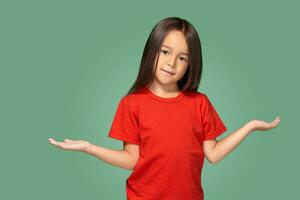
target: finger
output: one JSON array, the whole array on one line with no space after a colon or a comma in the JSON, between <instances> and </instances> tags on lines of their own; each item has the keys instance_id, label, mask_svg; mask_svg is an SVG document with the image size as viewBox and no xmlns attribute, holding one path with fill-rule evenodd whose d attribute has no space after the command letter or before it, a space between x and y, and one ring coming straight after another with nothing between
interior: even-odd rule
<instances>
[{"instance_id":1,"label":"finger","mask_svg":"<svg viewBox=\"0 0 300 200\"><path fill-rule=\"evenodd\" d=\"M48 140L50 144L56 144L58 142L54 140L55 139L49 138Z\"/></svg>"},{"instance_id":2,"label":"finger","mask_svg":"<svg viewBox=\"0 0 300 200\"><path fill-rule=\"evenodd\" d=\"M76 149L76 143L71 143L59 142L58 144L57 142L57 147L58 147L65 150L74 150L75 147Z\"/></svg>"},{"instance_id":3,"label":"finger","mask_svg":"<svg viewBox=\"0 0 300 200\"><path fill-rule=\"evenodd\" d=\"M58 142L54 145L56 146L63 149L66 149L66 145L65 147L66 143L62 142Z\"/></svg>"},{"instance_id":4,"label":"finger","mask_svg":"<svg viewBox=\"0 0 300 200\"><path fill-rule=\"evenodd\" d=\"M51 144L57 147L59 146L59 142L54 141L56 142L51 142Z\"/></svg>"},{"instance_id":5,"label":"finger","mask_svg":"<svg viewBox=\"0 0 300 200\"><path fill-rule=\"evenodd\" d=\"M280 119L280 117L277 117L278 124L281 120Z\"/></svg>"},{"instance_id":6,"label":"finger","mask_svg":"<svg viewBox=\"0 0 300 200\"><path fill-rule=\"evenodd\" d=\"M76 140L75 143L78 143L85 142L85 140Z\"/></svg>"},{"instance_id":7,"label":"finger","mask_svg":"<svg viewBox=\"0 0 300 200\"><path fill-rule=\"evenodd\" d=\"M280 118L279 117L275 117L277 118L273 121L276 123L279 123L280 122Z\"/></svg>"},{"instance_id":8,"label":"finger","mask_svg":"<svg viewBox=\"0 0 300 200\"><path fill-rule=\"evenodd\" d=\"M277 126L280 122L280 121L279 117L275 117L277 118L270 123L272 127L272 128Z\"/></svg>"},{"instance_id":9,"label":"finger","mask_svg":"<svg viewBox=\"0 0 300 200\"><path fill-rule=\"evenodd\" d=\"M62 147L61 142L57 142L56 140L50 138L49 141L49 143L57 147Z\"/></svg>"},{"instance_id":10,"label":"finger","mask_svg":"<svg viewBox=\"0 0 300 200\"><path fill-rule=\"evenodd\" d=\"M66 138L64 141L64 142L69 143L75 143L76 141Z\"/></svg>"},{"instance_id":11,"label":"finger","mask_svg":"<svg viewBox=\"0 0 300 200\"><path fill-rule=\"evenodd\" d=\"M66 139L63 141L70 144L74 144L83 142L85 140L76 140Z\"/></svg>"}]
</instances>

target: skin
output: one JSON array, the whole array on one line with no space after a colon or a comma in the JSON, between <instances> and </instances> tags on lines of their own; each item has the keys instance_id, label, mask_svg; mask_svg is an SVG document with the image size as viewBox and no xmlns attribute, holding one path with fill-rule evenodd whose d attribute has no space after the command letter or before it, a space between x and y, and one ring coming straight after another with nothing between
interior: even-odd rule
<instances>
[{"instance_id":1,"label":"skin","mask_svg":"<svg viewBox=\"0 0 300 200\"><path fill-rule=\"evenodd\" d=\"M179 90L177 85L177 81L181 79L185 73L188 67L188 54L188 47L184 36L182 32L173 30L169 32L165 38L162 47L156 56L156 58L158 57L157 68L155 72L155 78L152 84L149 88L150 90L159 96L166 97L174 97L179 94ZM123 151L119 151L111 150L101 147L95 145L88 142L84 140L76 140L66 139L62 142L59 142L52 138L49 138L49 143L55 146L65 150L81 151L90 154L99 158L108 163L124 168L129 169L133 169L139 157L139 145L133 144L127 142L123 142ZM165 75L162 71L162 69L174 72L176 74L170 77ZM127 159L130 162L126 162Z\"/></svg>"},{"instance_id":2,"label":"skin","mask_svg":"<svg viewBox=\"0 0 300 200\"><path fill-rule=\"evenodd\" d=\"M158 96L168 98L177 96L179 93L179 89L176 83L183 77L188 67L188 55L182 53L188 53L188 47L182 32L175 30L168 33L164 40L163 45L159 52L156 56L158 57L157 68L155 72L155 77L153 82L149 89ZM55 146L65 150L80 151L96 157L110 164L126 169L133 170L139 157L139 145L123 142L123 150L114 150L98 146L84 140L76 140L66 139L62 142L59 142L49 137L49 143ZM259 120L252 120L248 122L235 131L234 131L226 137L219 141L215 139L203 141L203 149L206 159L212 164L216 164L225 157L232 151L253 131L265 131L277 127L280 122L280 118L278 117L271 122L267 122ZM162 69L174 72L176 74L172 76L167 76L163 73Z\"/></svg>"},{"instance_id":3,"label":"skin","mask_svg":"<svg viewBox=\"0 0 300 200\"><path fill-rule=\"evenodd\" d=\"M188 68L188 64L189 60L188 55L182 54L184 53L188 54L188 47L186 42L185 37L182 32L175 30L168 32L163 42L162 46L160 50L156 56L156 59L158 56L158 62L154 64L158 64L155 72L155 76L154 80L152 84L149 88L152 92L162 97L176 97L179 93L179 89L177 83L184 75ZM176 74L172 76L166 76L163 71L163 69L174 72ZM154 65L153 70L156 67Z\"/></svg>"},{"instance_id":4,"label":"skin","mask_svg":"<svg viewBox=\"0 0 300 200\"><path fill-rule=\"evenodd\" d=\"M238 129L234 131L226 137L219 141L215 139L209 140L204 140L203 143L203 149L206 159L212 164L217 164L223 159L239 145L248 135L254 131L264 131L272 129L278 126L280 122L280 118L276 117L273 121L269 122L267 122L259 120L252 120L248 122L244 125Z\"/></svg>"}]
</instances>

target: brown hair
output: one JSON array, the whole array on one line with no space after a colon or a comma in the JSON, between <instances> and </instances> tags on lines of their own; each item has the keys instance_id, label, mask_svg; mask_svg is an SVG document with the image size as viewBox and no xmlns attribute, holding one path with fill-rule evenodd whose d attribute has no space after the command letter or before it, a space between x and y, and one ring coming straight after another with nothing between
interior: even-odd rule
<instances>
[{"instance_id":1,"label":"brown hair","mask_svg":"<svg viewBox=\"0 0 300 200\"><path fill-rule=\"evenodd\" d=\"M189 64L186 72L184 75L177 83L180 91L197 91L200 83L202 72L202 59L201 44L200 39L196 30L187 20L176 17L168 17L160 21L155 25L150 34L145 45L141 61L139 70L138 75L134 83L130 89L127 93L127 95L131 93L137 92L142 89L151 85L154 79L156 69L157 65L156 64L154 72L152 67L154 66L156 56L160 49L164 39L168 32L172 30L177 30L181 31L184 35L186 39L187 44L189 53Z\"/></svg>"}]
</instances>

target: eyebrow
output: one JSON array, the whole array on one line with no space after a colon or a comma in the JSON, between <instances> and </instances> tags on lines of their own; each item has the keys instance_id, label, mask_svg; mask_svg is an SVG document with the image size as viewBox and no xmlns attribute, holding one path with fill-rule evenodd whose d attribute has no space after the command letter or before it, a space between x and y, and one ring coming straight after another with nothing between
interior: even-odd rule
<instances>
[{"instance_id":1,"label":"eyebrow","mask_svg":"<svg viewBox=\"0 0 300 200\"><path fill-rule=\"evenodd\" d=\"M162 45L162 46L167 48L172 49L170 46L166 45ZM188 53L182 52L180 53L183 54L187 56L188 56Z\"/></svg>"}]
</instances>

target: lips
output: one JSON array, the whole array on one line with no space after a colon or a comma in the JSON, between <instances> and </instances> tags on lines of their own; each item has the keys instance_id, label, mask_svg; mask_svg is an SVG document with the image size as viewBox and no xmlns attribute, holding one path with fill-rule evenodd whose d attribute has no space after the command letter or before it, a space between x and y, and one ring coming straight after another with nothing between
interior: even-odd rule
<instances>
[{"instance_id":1,"label":"lips","mask_svg":"<svg viewBox=\"0 0 300 200\"><path fill-rule=\"evenodd\" d=\"M175 75L175 72L172 72L164 69L160 69L163 71L168 73L172 75Z\"/></svg>"}]
</instances>

